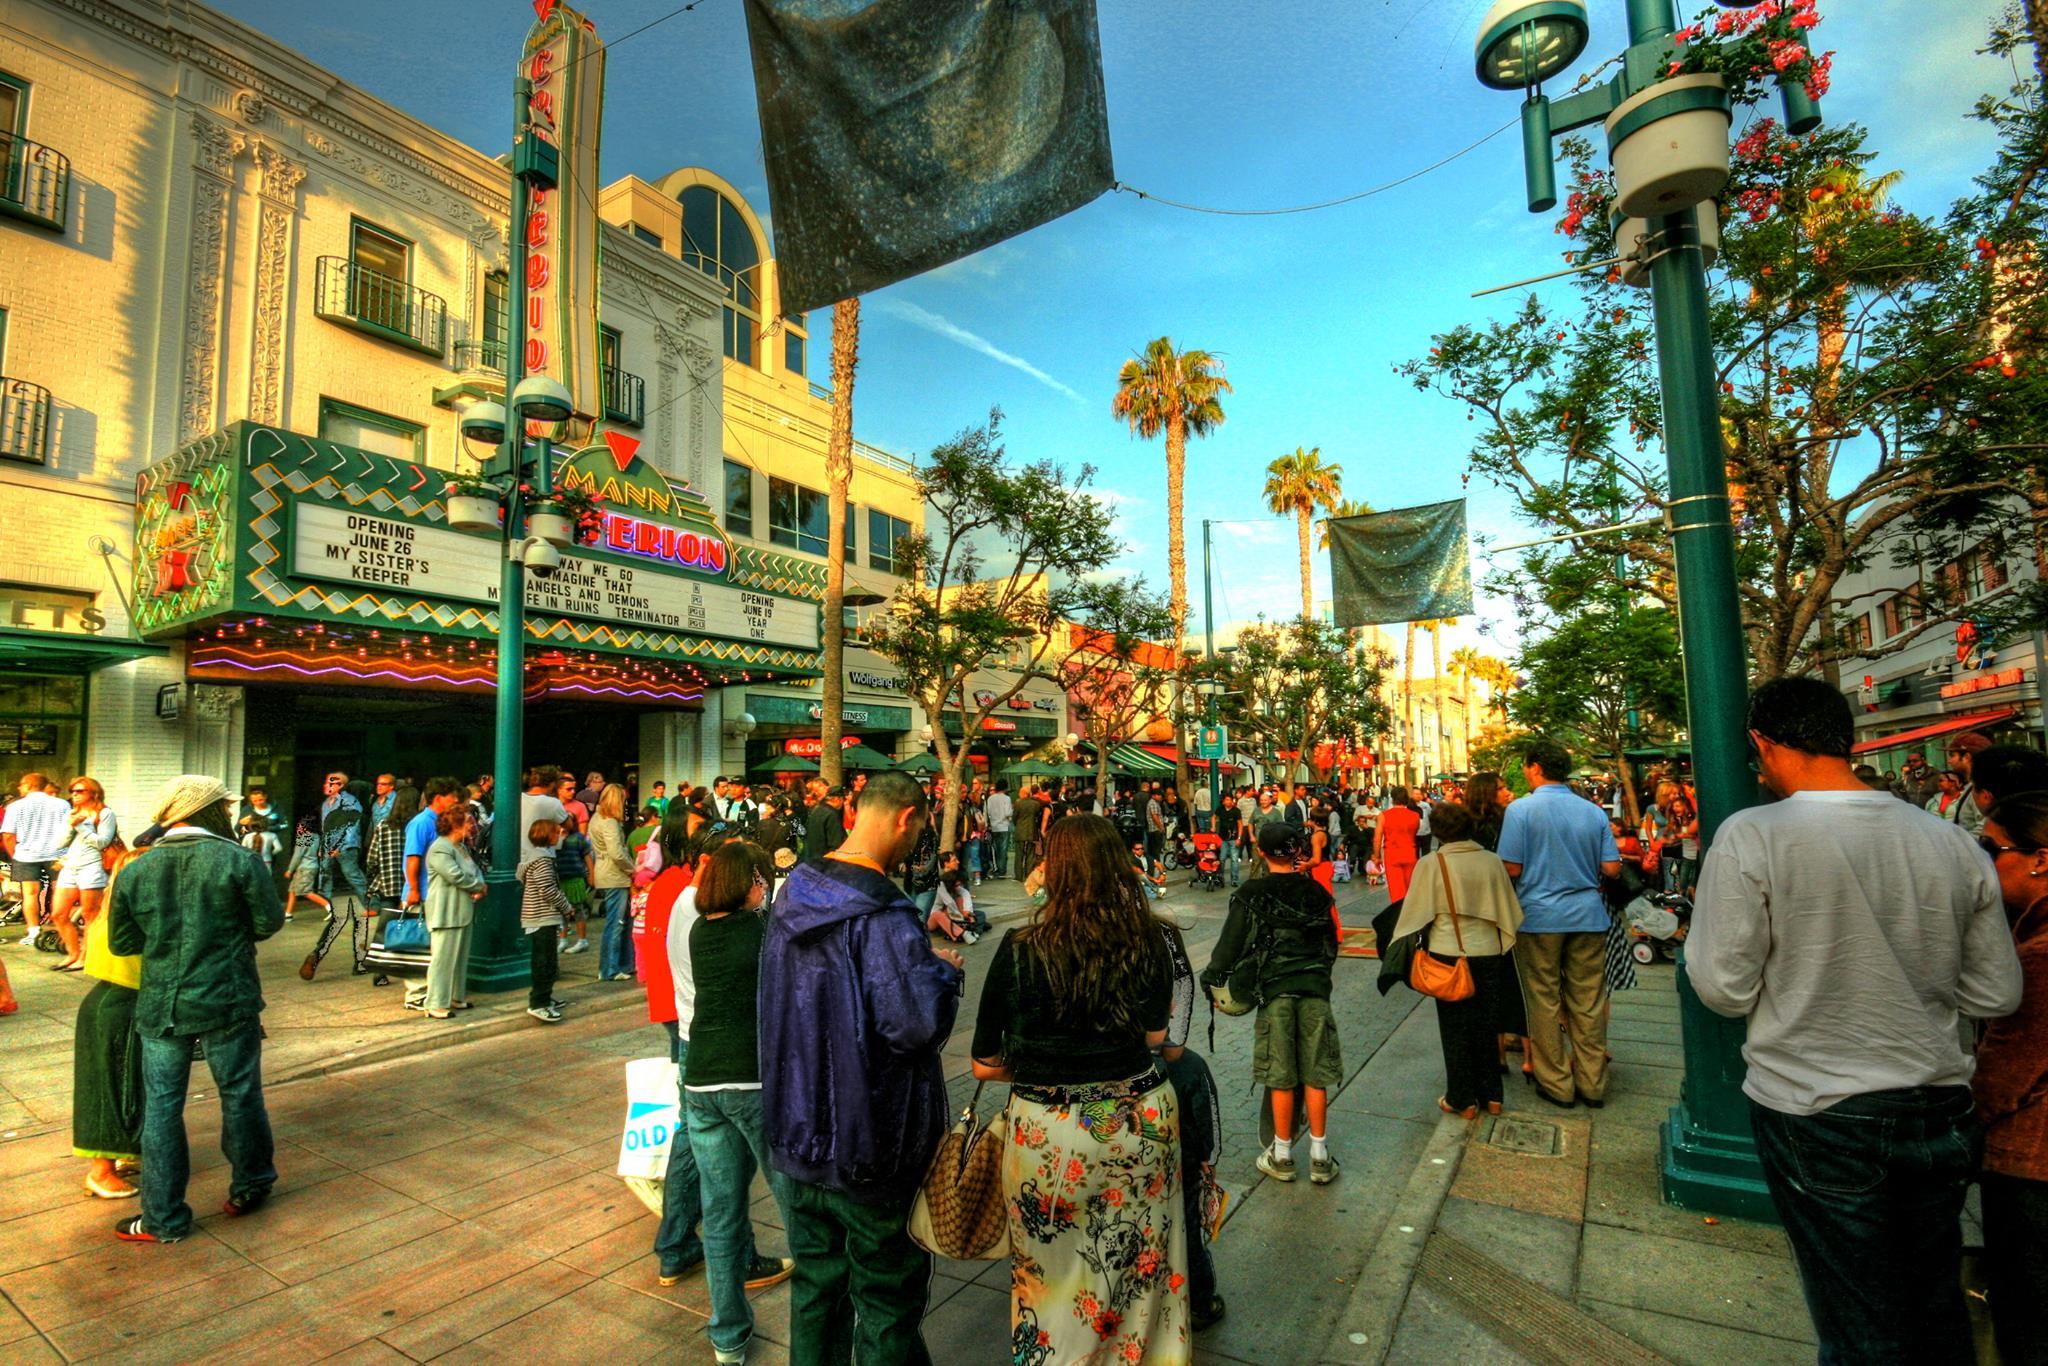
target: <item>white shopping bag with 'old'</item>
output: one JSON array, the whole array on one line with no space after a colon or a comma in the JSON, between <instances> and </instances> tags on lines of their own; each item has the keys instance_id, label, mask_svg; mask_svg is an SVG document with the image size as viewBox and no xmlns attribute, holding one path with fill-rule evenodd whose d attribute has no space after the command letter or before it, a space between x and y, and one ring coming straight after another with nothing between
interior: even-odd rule
<instances>
[{"instance_id":1,"label":"white shopping bag with 'old'","mask_svg":"<svg viewBox=\"0 0 2048 1366\"><path fill-rule=\"evenodd\" d=\"M671 1143L678 1140L680 1109L677 1066L665 1057L635 1059L626 1064L628 1107L616 1174L629 1179L658 1180L665 1175Z\"/></svg>"}]
</instances>

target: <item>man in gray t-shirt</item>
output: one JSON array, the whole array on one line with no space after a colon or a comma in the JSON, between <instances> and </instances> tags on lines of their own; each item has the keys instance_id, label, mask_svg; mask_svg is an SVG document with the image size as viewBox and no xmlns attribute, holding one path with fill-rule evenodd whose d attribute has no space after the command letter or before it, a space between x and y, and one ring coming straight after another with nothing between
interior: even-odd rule
<instances>
[{"instance_id":1,"label":"man in gray t-shirt","mask_svg":"<svg viewBox=\"0 0 2048 1366\"><path fill-rule=\"evenodd\" d=\"M1711 837L1686 948L1686 974L1702 1002L1717 1013L1747 1020L1744 1082L1759 1159L1799 1269L1823 1361L1966 1361L1972 1358L1971 1324L1960 1286L1960 1213L1983 1141L1970 1088L1973 1056L1960 1041L1960 1019L2003 1017L2020 1005L2022 977L1993 862L1965 831L1865 786L1851 769L1853 717L1843 694L1818 679L1779 678L1757 688L1747 718L1764 780L1782 801L1733 813Z\"/></svg>"}]
</instances>

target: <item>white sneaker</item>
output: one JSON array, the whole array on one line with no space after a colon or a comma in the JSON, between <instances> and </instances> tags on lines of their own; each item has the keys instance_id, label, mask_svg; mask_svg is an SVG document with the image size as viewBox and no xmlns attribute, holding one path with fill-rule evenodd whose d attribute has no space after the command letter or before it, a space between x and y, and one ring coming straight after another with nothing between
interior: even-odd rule
<instances>
[{"instance_id":1,"label":"white sneaker","mask_svg":"<svg viewBox=\"0 0 2048 1366\"><path fill-rule=\"evenodd\" d=\"M526 1012L529 1016L546 1023L555 1023L560 1021L560 1013L550 1007L529 1007Z\"/></svg>"},{"instance_id":2,"label":"white sneaker","mask_svg":"<svg viewBox=\"0 0 2048 1366\"><path fill-rule=\"evenodd\" d=\"M589 951L588 939L579 939L562 949L562 954L575 954Z\"/></svg>"},{"instance_id":3,"label":"white sneaker","mask_svg":"<svg viewBox=\"0 0 2048 1366\"><path fill-rule=\"evenodd\" d=\"M980 936L976 931L969 930L963 932L963 938L964 942L970 945L978 943Z\"/></svg>"}]
</instances>

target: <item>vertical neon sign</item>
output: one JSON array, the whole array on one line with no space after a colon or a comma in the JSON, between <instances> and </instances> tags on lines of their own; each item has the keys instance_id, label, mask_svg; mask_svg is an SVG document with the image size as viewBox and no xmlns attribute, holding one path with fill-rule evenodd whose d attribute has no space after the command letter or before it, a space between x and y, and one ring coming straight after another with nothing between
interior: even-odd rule
<instances>
[{"instance_id":1,"label":"vertical neon sign","mask_svg":"<svg viewBox=\"0 0 2048 1366\"><path fill-rule=\"evenodd\" d=\"M522 59L523 73L532 86L528 109L532 130L557 148L557 187L532 190L526 233L527 337L522 365L526 374L547 374L568 388L580 417L590 424L602 413L598 324L597 267L599 228L595 201L605 52L589 19L555 0L533 0L538 17L527 38Z\"/></svg>"}]
</instances>

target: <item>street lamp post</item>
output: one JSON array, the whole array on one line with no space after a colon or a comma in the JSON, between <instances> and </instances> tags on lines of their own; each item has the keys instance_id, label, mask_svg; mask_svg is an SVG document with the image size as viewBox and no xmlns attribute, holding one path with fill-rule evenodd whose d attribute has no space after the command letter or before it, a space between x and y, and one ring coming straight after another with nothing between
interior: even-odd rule
<instances>
[{"instance_id":1,"label":"street lamp post","mask_svg":"<svg viewBox=\"0 0 2048 1366\"><path fill-rule=\"evenodd\" d=\"M528 221L532 191L555 185L556 151L531 125L531 81L523 75L515 82L515 120L508 298L508 332L502 360L507 402L474 404L461 421L465 438L496 439L499 449L485 470L503 486L503 555L499 585L493 776L495 795L490 871L469 968L470 989L506 990L526 983L530 960L521 945L517 868L522 838L524 686L524 578L529 563L559 564L559 553L525 533L526 506L520 491L530 476L539 489L551 488L551 443L539 438L529 456L526 429L527 422L559 422L573 416L573 401L561 383L545 375L525 376Z\"/></svg>"},{"instance_id":2,"label":"street lamp post","mask_svg":"<svg viewBox=\"0 0 2048 1366\"><path fill-rule=\"evenodd\" d=\"M1703 848L1726 816L1757 799L1745 728L1747 680L1696 196L1649 217L1647 250L1669 477L1668 522L1673 543L1689 721ZM1620 115L1610 127L1610 148L1640 125L1703 106L1698 88L1655 93L1667 78L1677 24L1674 0L1626 0L1630 45L1614 80L1551 104L1540 92L1541 81L1566 69L1585 48L1588 33L1583 0L1502 0L1486 15L1476 52L1479 80L1492 88L1522 90L1526 189L1532 213L1556 206L1551 137ZM1685 1207L1768 1220L1776 1217L1760 1172L1742 1087L1744 1024L1708 1012L1688 986L1681 955L1678 979L1685 1071L1680 1098L1663 1127L1660 1164L1665 1200ZM1788 130L1802 135L1818 125L1820 112L1802 89L1781 85Z\"/></svg>"}]
</instances>

